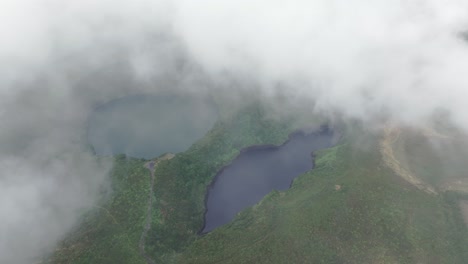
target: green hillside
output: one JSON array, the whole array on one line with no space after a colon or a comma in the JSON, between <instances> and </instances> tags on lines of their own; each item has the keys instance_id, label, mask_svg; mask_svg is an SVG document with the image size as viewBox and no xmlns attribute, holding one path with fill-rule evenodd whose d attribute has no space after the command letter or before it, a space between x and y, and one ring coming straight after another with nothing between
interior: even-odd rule
<instances>
[{"instance_id":1,"label":"green hillside","mask_svg":"<svg viewBox=\"0 0 468 264\"><path fill-rule=\"evenodd\" d=\"M55 253L47 262L56 263L145 263L139 254L138 243L143 227L150 183L150 172L143 166L144 160L128 159L121 155L115 158L114 167L112 171L112 187L113 191L109 200L103 204L97 205L83 217L82 224L60 244Z\"/></svg>"},{"instance_id":2,"label":"green hillside","mask_svg":"<svg viewBox=\"0 0 468 264\"><path fill-rule=\"evenodd\" d=\"M292 123L265 119L265 111L256 107L244 110L232 117L219 121L209 133L185 152L170 160L161 162L156 168L155 174L153 222L146 243L146 252L158 263L445 263L465 263L468 258L468 232L457 204L463 195L452 192L445 192L435 195L420 190L409 184L388 168L382 160L379 148L379 136L365 132L356 126L343 131L344 137L336 147L318 153L314 170L297 178L291 189L283 192L273 191L258 204L241 212L234 221L201 237L197 233L203 225L204 199L206 188L220 168L230 162L244 147L257 144L279 144L287 140L287 135L295 129ZM112 179L114 192L107 201L91 212L86 214L83 224L64 241L49 261L55 263L145 263L138 250L138 240L143 229L150 182L150 173L143 165L145 161L125 158L119 155L116 159Z\"/></svg>"},{"instance_id":3,"label":"green hillside","mask_svg":"<svg viewBox=\"0 0 468 264\"><path fill-rule=\"evenodd\" d=\"M298 178L291 189L285 192L273 192L259 204L241 213L234 222L199 239L177 258L177 263L465 263L468 258L468 234L460 214L456 200L458 195L451 193L436 196L426 193L404 183L388 169L381 165L378 149L374 148L363 150L353 147L352 143L344 143L329 150L321 152L316 161L316 169Z\"/></svg>"}]
</instances>

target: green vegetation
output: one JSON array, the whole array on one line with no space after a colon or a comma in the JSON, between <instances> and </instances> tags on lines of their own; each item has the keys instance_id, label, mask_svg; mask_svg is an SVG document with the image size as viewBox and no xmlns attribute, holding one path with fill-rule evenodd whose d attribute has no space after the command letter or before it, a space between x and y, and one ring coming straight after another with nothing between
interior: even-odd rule
<instances>
[{"instance_id":1,"label":"green vegetation","mask_svg":"<svg viewBox=\"0 0 468 264\"><path fill-rule=\"evenodd\" d=\"M407 130L402 132L394 144L397 158L401 161L402 165L419 178L437 188L443 189L457 181L467 181L468 177L466 174L466 166L468 163L468 143L459 139L463 137L457 137L447 133L448 136L443 135L439 136L424 136L416 131Z\"/></svg>"},{"instance_id":2,"label":"green vegetation","mask_svg":"<svg viewBox=\"0 0 468 264\"><path fill-rule=\"evenodd\" d=\"M155 200L152 225L146 243L146 252L152 256L156 263L435 263L465 263L468 258L468 231L458 207L458 200L468 198L453 192L447 192L436 195L426 193L408 184L384 165L381 158L377 137L364 132L356 126L345 132L346 136L338 146L317 153L315 169L297 178L290 189L284 192L273 191L258 204L239 213L234 221L203 236L196 235L203 225L204 201L206 187L212 180L218 170L228 163L246 146L258 144L281 144L294 129L291 123L264 119L265 111L253 106L230 118L219 121L209 133L185 152L168 161L163 161L156 167ZM138 253L138 242L144 223L150 180L148 170L143 167L144 161L120 157L116 158L112 179L114 192L109 200L103 205L106 209L97 209L87 214L82 225L63 243L52 259L54 263L145 263Z\"/></svg>"},{"instance_id":3,"label":"green vegetation","mask_svg":"<svg viewBox=\"0 0 468 264\"><path fill-rule=\"evenodd\" d=\"M347 143L319 153L314 170L298 178L290 189L284 192L273 192L257 205L242 212L235 221L208 234L197 240L182 254L174 261L180 263L464 263L468 257L468 234L458 209L454 194L449 193L438 196L428 194L411 186L405 185L388 169L381 165L378 147L371 147L364 150Z\"/></svg>"},{"instance_id":4,"label":"green vegetation","mask_svg":"<svg viewBox=\"0 0 468 264\"><path fill-rule=\"evenodd\" d=\"M264 110L258 107L251 107L243 110L236 115L217 122L212 130L202 139L185 152L178 155L170 161L161 161L156 168L155 203L153 213L153 224L149 234L145 251L154 257L158 263L167 262L165 258L182 249L197 238L196 232L201 228L203 221L204 204L203 204L206 187L219 169L235 157L243 147L256 144L279 144L286 140L288 134L294 129L291 123L264 119ZM99 205L85 215L81 225L62 242L58 249L48 262L58 263L146 263L139 254L138 243L144 224L150 184L150 173L144 166L145 160L127 158L123 155L117 155L114 161L114 166L111 176L113 192L107 201Z\"/></svg>"},{"instance_id":5,"label":"green vegetation","mask_svg":"<svg viewBox=\"0 0 468 264\"><path fill-rule=\"evenodd\" d=\"M175 253L179 252L192 242L198 238L197 234L203 225L204 203L206 188L219 170L236 156L241 149L251 145L262 144L279 144L285 141L288 135L293 129L291 125L272 120L264 119L264 110L253 107L244 110L239 114L228 119L216 123L214 128L201 140L195 144L187 151L178 155L169 162L161 164L156 168L155 174L157 183L155 187L156 204L155 209L154 222L148 236L147 250L158 263L169 263Z\"/></svg>"},{"instance_id":6,"label":"green vegetation","mask_svg":"<svg viewBox=\"0 0 468 264\"><path fill-rule=\"evenodd\" d=\"M138 243L144 224L150 184L150 171L143 167L144 161L137 159L128 159L123 155L117 155L114 160L114 167L111 175L113 191L109 200L102 205L96 205L93 210L85 215L81 225L60 245L54 255L49 261L53 263L81 263L85 264L94 263L112 264L119 263L146 263L139 254Z\"/></svg>"}]
</instances>

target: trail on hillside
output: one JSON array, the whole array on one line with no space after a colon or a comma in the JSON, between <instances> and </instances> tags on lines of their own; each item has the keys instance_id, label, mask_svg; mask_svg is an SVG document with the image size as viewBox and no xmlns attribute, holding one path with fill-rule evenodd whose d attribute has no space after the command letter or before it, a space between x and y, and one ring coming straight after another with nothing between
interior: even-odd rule
<instances>
[{"instance_id":1,"label":"trail on hillside","mask_svg":"<svg viewBox=\"0 0 468 264\"><path fill-rule=\"evenodd\" d=\"M154 194L154 188L155 176L154 174L156 166L163 160L167 160L171 159L176 155L169 153L153 161L145 163L144 167L150 171L151 178L147 209L146 214L146 220L144 228L140 237L139 243L139 247L140 255L145 259L148 264L155 264L154 260L152 260L150 256L145 252L145 244L147 235L151 227L152 217L153 198Z\"/></svg>"},{"instance_id":2,"label":"trail on hillside","mask_svg":"<svg viewBox=\"0 0 468 264\"><path fill-rule=\"evenodd\" d=\"M146 163L145 166L150 172L151 178L149 195L146 216L146 220L144 228L140 237L139 243L139 247L140 255L145 259L148 264L155 264L155 262L146 254L145 249L145 243L147 235L151 225L152 217L152 206L154 183L155 178L154 173L155 161L153 161Z\"/></svg>"},{"instance_id":3,"label":"trail on hillside","mask_svg":"<svg viewBox=\"0 0 468 264\"><path fill-rule=\"evenodd\" d=\"M466 225L468 226L468 200L463 200L459 202L459 204L462 214L464 220Z\"/></svg>"},{"instance_id":4,"label":"trail on hillside","mask_svg":"<svg viewBox=\"0 0 468 264\"><path fill-rule=\"evenodd\" d=\"M436 187L439 192L452 191L468 193L468 178L465 176L457 178L443 178L441 174L441 181L437 186L433 186L425 182L412 172L411 172L409 168L404 166L395 151L397 143L400 139L401 129L393 125L387 125L384 130L384 135L380 142L380 151L382 155L384 163L390 168L399 176L412 185L428 193L437 194ZM466 144L466 138L455 137L450 135L444 135L431 128L419 128L419 133L428 139L435 139L446 142L451 142L454 144Z\"/></svg>"},{"instance_id":5,"label":"trail on hillside","mask_svg":"<svg viewBox=\"0 0 468 264\"><path fill-rule=\"evenodd\" d=\"M434 188L417 177L404 167L396 157L393 150L393 144L397 141L399 137L401 132L398 128L388 125L384 130L384 136L380 143L380 151L382 155L384 163L391 169L395 172L394 173L402 178L406 181L419 189L431 194L437 194Z\"/></svg>"}]
</instances>

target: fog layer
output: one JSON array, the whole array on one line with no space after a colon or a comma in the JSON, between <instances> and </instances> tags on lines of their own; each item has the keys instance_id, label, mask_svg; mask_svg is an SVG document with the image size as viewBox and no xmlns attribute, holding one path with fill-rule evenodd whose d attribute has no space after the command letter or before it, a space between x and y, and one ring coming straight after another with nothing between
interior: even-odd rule
<instances>
[{"instance_id":1,"label":"fog layer","mask_svg":"<svg viewBox=\"0 0 468 264\"><path fill-rule=\"evenodd\" d=\"M278 112L286 112L290 109L302 109L307 113L317 112L361 120L370 125L383 120L423 126L437 112L443 111L462 129L468 129L467 88L468 46L462 37L468 28L468 2L464 0L418 0L414 1L360 0L269 1L259 0L177 0L173 1L125 0L114 1L74 0L2 0L0 6L0 127L0 263L31 263L34 258L51 250L76 222L81 212L95 203L100 189L104 188L111 164L97 161L86 147L85 130L88 115L96 105L130 94L153 93L169 89L184 93L211 93L233 105L255 96L266 100L281 97L284 103Z\"/></svg>"}]
</instances>

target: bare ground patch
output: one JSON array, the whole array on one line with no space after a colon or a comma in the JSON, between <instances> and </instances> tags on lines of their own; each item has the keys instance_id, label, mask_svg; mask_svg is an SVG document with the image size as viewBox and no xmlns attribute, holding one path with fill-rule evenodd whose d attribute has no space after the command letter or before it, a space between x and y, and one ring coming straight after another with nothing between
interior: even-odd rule
<instances>
[{"instance_id":1,"label":"bare ground patch","mask_svg":"<svg viewBox=\"0 0 468 264\"><path fill-rule=\"evenodd\" d=\"M145 251L145 244L146 238L151 226L152 217L153 197L154 188L155 180L155 176L154 174L155 168L160 162L164 160L168 160L172 159L175 155L171 153L166 153L161 157L152 161L150 161L144 164L144 167L150 171L151 178L150 189L147 208L145 225L139 240L139 247L140 255L145 259L148 264L153 264L155 263Z\"/></svg>"},{"instance_id":2,"label":"bare ground patch","mask_svg":"<svg viewBox=\"0 0 468 264\"><path fill-rule=\"evenodd\" d=\"M459 202L459 204L461 211L463 217L466 225L468 226L468 200L463 200Z\"/></svg>"},{"instance_id":3,"label":"bare ground patch","mask_svg":"<svg viewBox=\"0 0 468 264\"><path fill-rule=\"evenodd\" d=\"M401 131L399 128L389 125L384 128L384 135L380 143L380 151L382 155L385 165L394 171L394 173L402 178L406 181L419 189L431 194L437 194L434 188L428 184L424 182L413 174L403 166L401 164L399 160L395 157L394 150L394 144L398 139L400 135Z\"/></svg>"},{"instance_id":4,"label":"bare ground patch","mask_svg":"<svg viewBox=\"0 0 468 264\"><path fill-rule=\"evenodd\" d=\"M455 180L447 182L441 185L440 188L443 191L453 191L465 193L468 193L468 179L458 179L460 180Z\"/></svg>"}]
</instances>

